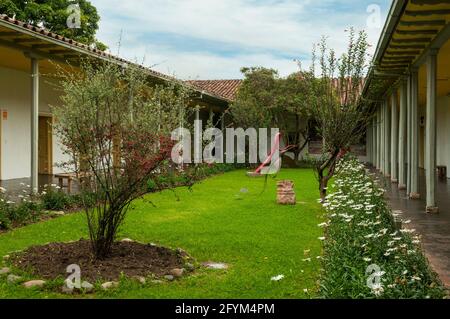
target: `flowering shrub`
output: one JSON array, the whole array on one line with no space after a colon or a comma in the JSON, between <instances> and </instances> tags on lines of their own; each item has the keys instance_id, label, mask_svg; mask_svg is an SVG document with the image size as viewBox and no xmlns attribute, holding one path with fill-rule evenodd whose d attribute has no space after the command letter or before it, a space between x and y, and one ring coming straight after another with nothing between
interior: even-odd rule
<instances>
[{"instance_id":1,"label":"flowering shrub","mask_svg":"<svg viewBox=\"0 0 450 319\"><path fill-rule=\"evenodd\" d=\"M42 215L42 206L39 201L36 200L36 198L32 198L28 195L19 195L18 197L20 201L16 203L8 199L5 195L6 190L0 187L0 230L5 230L11 228L12 226L16 227L26 225L26 224L36 222Z\"/></svg>"},{"instance_id":2,"label":"flowering shrub","mask_svg":"<svg viewBox=\"0 0 450 319\"><path fill-rule=\"evenodd\" d=\"M101 64L87 61L81 65L81 72L76 73L61 71L63 93L61 97L61 104L51 109L58 121L54 124L54 128L68 158L68 162L60 164L64 169L75 173L80 180L80 191L95 194L95 206L84 205L93 254L96 259L104 259L110 257L116 236L133 200L143 195L148 190L148 181L157 177L168 165L174 143L171 139L171 133L177 128L187 126L191 101L191 91L182 83L174 81L152 85L148 80L148 75L142 68L129 66L125 67L112 64Z\"/></svg>"},{"instance_id":3,"label":"flowering shrub","mask_svg":"<svg viewBox=\"0 0 450 319\"><path fill-rule=\"evenodd\" d=\"M328 221L318 226L325 227L326 238L324 242L324 271L321 281L320 294L326 298L442 298L444 294L442 286L435 273L431 271L429 265L420 248L420 237L416 235L413 229L397 229L392 214L383 197L385 191L378 187L374 179L356 159L347 157L339 162L338 173L334 182L334 193L327 196L324 205L327 212ZM403 223L408 224L409 220Z\"/></svg>"},{"instance_id":4,"label":"flowering shrub","mask_svg":"<svg viewBox=\"0 0 450 319\"><path fill-rule=\"evenodd\" d=\"M41 199L44 209L52 211L61 211L70 208L74 204L71 196L63 192L52 186L48 186L45 190L41 195Z\"/></svg>"}]
</instances>

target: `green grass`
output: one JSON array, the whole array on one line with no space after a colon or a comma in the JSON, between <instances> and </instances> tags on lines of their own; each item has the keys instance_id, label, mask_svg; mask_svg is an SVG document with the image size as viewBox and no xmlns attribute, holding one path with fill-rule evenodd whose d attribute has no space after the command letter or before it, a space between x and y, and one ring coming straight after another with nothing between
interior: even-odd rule
<instances>
[{"instance_id":1,"label":"green grass","mask_svg":"<svg viewBox=\"0 0 450 319\"><path fill-rule=\"evenodd\" d=\"M214 177L194 186L192 193L184 187L176 190L179 202L171 190L149 195L135 202L120 233L120 238L130 238L147 243L151 242L174 248L183 248L199 262L209 261L226 262L231 268L225 271L198 270L192 275L171 283L141 285L124 279L118 289L84 296L88 298L305 298L314 297L317 290L320 262L316 257L321 255L321 243L318 239L323 233L317 225L322 221L322 210L317 201L319 196L313 172L308 169L284 170L276 179L291 179L295 181L299 204L295 206L280 206L276 204L276 181L270 178L265 192L261 194L264 187L264 179L253 179L246 177L244 171L237 171ZM74 240L87 237L84 215L80 213L29 226L0 235L0 256L35 245ZM27 290L19 286L9 285L3 277L0 281L0 298L66 298L50 289L38 290ZM271 277L281 274L286 275L285 279L279 282L272 282ZM249 193L240 193L243 188L249 189ZM310 254L305 257L304 250L311 250ZM312 257L311 262L301 260Z\"/></svg>"}]
</instances>

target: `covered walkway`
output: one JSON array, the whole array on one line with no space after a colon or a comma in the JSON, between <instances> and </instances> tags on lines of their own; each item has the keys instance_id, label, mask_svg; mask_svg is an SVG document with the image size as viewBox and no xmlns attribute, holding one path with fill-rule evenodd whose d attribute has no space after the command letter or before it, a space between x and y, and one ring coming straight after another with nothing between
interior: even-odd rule
<instances>
[{"instance_id":1,"label":"covered walkway","mask_svg":"<svg viewBox=\"0 0 450 319\"><path fill-rule=\"evenodd\" d=\"M387 193L387 198L392 209L401 213L403 220L411 220L411 224L406 227L416 229L417 233L421 235L423 249L433 268L439 275L446 287L450 289L450 181L446 180L441 180L437 183L436 190L436 195L437 199L440 204L440 214L434 215L424 214L426 203L426 199L413 200L409 200L405 190L399 190L397 186L386 179L383 179ZM421 193L425 193L426 184L425 183L425 172L420 169L419 180L419 189Z\"/></svg>"},{"instance_id":2,"label":"covered walkway","mask_svg":"<svg viewBox=\"0 0 450 319\"><path fill-rule=\"evenodd\" d=\"M0 181L0 187L6 189L6 195L8 200L17 201L19 195L27 195L31 194L31 178L25 178L21 179L17 179ZM38 190L40 194L44 190L46 186L52 185L59 185L59 180L52 175L38 174ZM78 188L77 183L72 183L72 188L71 193L78 193ZM67 192L68 191L67 187L63 187L63 191ZM67 186L66 181L64 181L64 185Z\"/></svg>"}]
</instances>

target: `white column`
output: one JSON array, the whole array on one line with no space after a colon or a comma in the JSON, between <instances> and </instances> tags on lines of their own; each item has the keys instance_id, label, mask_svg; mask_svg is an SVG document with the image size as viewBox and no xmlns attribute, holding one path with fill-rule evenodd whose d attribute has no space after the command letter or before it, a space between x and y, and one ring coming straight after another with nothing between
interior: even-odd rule
<instances>
[{"instance_id":1,"label":"white column","mask_svg":"<svg viewBox=\"0 0 450 319\"><path fill-rule=\"evenodd\" d=\"M33 193L38 193L38 142L39 100L39 61L35 58L31 58L31 75L32 79L31 84L31 119L30 117L31 125L31 180L30 185Z\"/></svg>"},{"instance_id":2,"label":"white column","mask_svg":"<svg viewBox=\"0 0 450 319\"><path fill-rule=\"evenodd\" d=\"M398 158L399 172L399 190L406 190L406 179L405 166L406 144L406 138L407 116L407 92L406 81L402 81L400 88L400 108L399 131L399 142L398 146L399 154Z\"/></svg>"},{"instance_id":3,"label":"white column","mask_svg":"<svg viewBox=\"0 0 450 319\"><path fill-rule=\"evenodd\" d=\"M195 110L195 114L194 135L194 163L199 165L202 161L203 154L202 149L203 131L203 123L200 123L200 108L198 105Z\"/></svg>"},{"instance_id":4,"label":"white column","mask_svg":"<svg viewBox=\"0 0 450 319\"><path fill-rule=\"evenodd\" d=\"M371 139L372 135L371 130L372 132L372 128L371 124L369 124L366 129L366 152L367 162L370 164L372 164L372 155L371 144L372 146Z\"/></svg>"},{"instance_id":5,"label":"white column","mask_svg":"<svg viewBox=\"0 0 450 319\"><path fill-rule=\"evenodd\" d=\"M411 113L412 107L412 98L411 86L412 82L411 79L411 75L408 75L407 82L407 196L409 197L411 193L411 176L412 172L411 163L411 155L412 133L412 120L411 122L412 115L412 111Z\"/></svg>"},{"instance_id":6,"label":"white column","mask_svg":"<svg viewBox=\"0 0 450 319\"><path fill-rule=\"evenodd\" d=\"M431 52L427 59L427 102L426 125L426 182L427 196L426 201L427 205L426 209L427 213L438 213L439 210L436 204L435 194L436 172L436 107L437 85L437 50L432 52Z\"/></svg>"},{"instance_id":7,"label":"white column","mask_svg":"<svg viewBox=\"0 0 450 319\"><path fill-rule=\"evenodd\" d=\"M377 142L377 127L376 118L374 118L372 122L372 159L374 168L376 166L377 156L376 144Z\"/></svg>"},{"instance_id":8,"label":"white column","mask_svg":"<svg viewBox=\"0 0 450 319\"><path fill-rule=\"evenodd\" d=\"M385 172L385 106L386 108L385 102L382 102L380 109L380 117L381 119L380 123L381 127L380 128L381 133L380 140L380 171L383 175Z\"/></svg>"},{"instance_id":9,"label":"white column","mask_svg":"<svg viewBox=\"0 0 450 319\"><path fill-rule=\"evenodd\" d=\"M385 170L384 172L386 177L390 177L390 153L391 149L390 144L391 143L390 136L391 128L390 130L391 124L391 113L390 111L388 99L386 99L385 106Z\"/></svg>"},{"instance_id":10,"label":"white column","mask_svg":"<svg viewBox=\"0 0 450 319\"><path fill-rule=\"evenodd\" d=\"M379 171L380 167L380 124L380 108L378 104L377 107L375 120L376 122L376 142L375 146L376 150L376 167Z\"/></svg>"},{"instance_id":11,"label":"white column","mask_svg":"<svg viewBox=\"0 0 450 319\"><path fill-rule=\"evenodd\" d=\"M418 179L419 177L419 165L418 124L418 70L413 70L411 76L411 190L410 199L420 199Z\"/></svg>"},{"instance_id":12,"label":"white column","mask_svg":"<svg viewBox=\"0 0 450 319\"><path fill-rule=\"evenodd\" d=\"M397 89L395 89L392 94L391 101L391 181L394 183L398 183L398 125L398 116Z\"/></svg>"}]
</instances>

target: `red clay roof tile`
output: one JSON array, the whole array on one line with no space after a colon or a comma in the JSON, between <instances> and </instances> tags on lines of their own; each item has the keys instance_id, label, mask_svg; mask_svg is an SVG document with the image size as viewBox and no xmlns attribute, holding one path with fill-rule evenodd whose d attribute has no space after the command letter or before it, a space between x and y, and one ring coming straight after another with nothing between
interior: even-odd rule
<instances>
[{"instance_id":1,"label":"red clay roof tile","mask_svg":"<svg viewBox=\"0 0 450 319\"><path fill-rule=\"evenodd\" d=\"M197 88L217 95L230 101L232 101L236 98L237 91L243 80L234 79L232 80L200 80L186 81L190 84Z\"/></svg>"}]
</instances>

